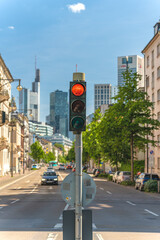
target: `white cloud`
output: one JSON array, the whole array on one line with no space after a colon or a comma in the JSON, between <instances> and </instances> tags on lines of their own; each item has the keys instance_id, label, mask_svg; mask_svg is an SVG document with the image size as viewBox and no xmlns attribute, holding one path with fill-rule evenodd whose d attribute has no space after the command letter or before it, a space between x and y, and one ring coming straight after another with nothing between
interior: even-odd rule
<instances>
[{"instance_id":1,"label":"white cloud","mask_svg":"<svg viewBox=\"0 0 160 240\"><path fill-rule=\"evenodd\" d=\"M80 13L80 12L85 10L86 9L84 4L82 3L78 3L76 4L68 5L68 9L72 11L74 13Z\"/></svg>"},{"instance_id":2,"label":"white cloud","mask_svg":"<svg viewBox=\"0 0 160 240\"><path fill-rule=\"evenodd\" d=\"M9 29L14 30L16 28L13 26L8 26Z\"/></svg>"}]
</instances>

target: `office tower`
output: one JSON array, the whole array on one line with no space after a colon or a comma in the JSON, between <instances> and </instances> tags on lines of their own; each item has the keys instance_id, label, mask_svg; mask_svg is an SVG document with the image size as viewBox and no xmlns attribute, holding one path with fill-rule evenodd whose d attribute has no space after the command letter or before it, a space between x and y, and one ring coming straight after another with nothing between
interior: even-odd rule
<instances>
[{"instance_id":1,"label":"office tower","mask_svg":"<svg viewBox=\"0 0 160 240\"><path fill-rule=\"evenodd\" d=\"M40 70L38 69L36 69L36 73L35 80L32 84L32 91L29 90L31 89L23 88L19 93L19 104L20 112L22 112L31 120L39 122L40 120ZM32 110L32 116L30 116L31 112L30 110Z\"/></svg>"},{"instance_id":2,"label":"office tower","mask_svg":"<svg viewBox=\"0 0 160 240\"><path fill-rule=\"evenodd\" d=\"M133 71L131 72L133 73L137 72L138 74L142 75L142 79L139 84L139 87L144 87L144 59L141 57L137 55L132 55L130 56L124 56L118 57L118 87L121 86L123 86L124 79L123 78L123 72L125 72L127 68L127 64L129 69L129 70Z\"/></svg>"},{"instance_id":3,"label":"office tower","mask_svg":"<svg viewBox=\"0 0 160 240\"><path fill-rule=\"evenodd\" d=\"M95 84L94 87L94 110L98 109L101 105L106 104L110 104L112 103L111 99L112 95L112 88L111 84Z\"/></svg>"},{"instance_id":4,"label":"office tower","mask_svg":"<svg viewBox=\"0 0 160 240\"><path fill-rule=\"evenodd\" d=\"M59 133L67 137L68 137L68 94L69 93L57 90L54 92L50 93L50 125L53 126L54 130L54 133Z\"/></svg>"}]
</instances>

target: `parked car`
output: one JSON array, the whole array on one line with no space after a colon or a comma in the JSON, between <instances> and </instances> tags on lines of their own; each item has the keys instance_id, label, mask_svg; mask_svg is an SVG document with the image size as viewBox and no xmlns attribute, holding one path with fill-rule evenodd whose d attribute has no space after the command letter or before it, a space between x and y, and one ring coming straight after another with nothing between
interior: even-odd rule
<instances>
[{"instance_id":1,"label":"parked car","mask_svg":"<svg viewBox=\"0 0 160 240\"><path fill-rule=\"evenodd\" d=\"M151 179L153 180L157 180L157 181L159 180L159 176L156 174L141 173L137 179L136 179L135 183L135 187L136 191L138 188L141 192L144 188L144 186L145 182L146 182Z\"/></svg>"},{"instance_id":2,"label":"parked car","mask_svg":"<svg viewBox=\"0 0 160 240\"><path fill-rule=\"evenodd\" d=\"M49 171L51 172L44 172L42 176L41 183L41 185L48 184L54 184L58 185L58 178L59 174L58 176L55 172L51 171L53 172Z\"/></svg>"},{"instance_id":3,"label":"parked car","mask_svg":"<svg viewBox=\"0 0 160 240\"><path fill-rule=\"evenodd\" d=\"M36 170L40 169L40 165L38 164L32 164L31 169L32 170Z\"/></svg>"},{"instance_id":4,"label":"parked car","mask_svg":"<svg viewBox=\"0 0 160 240\"><path fill-rule=\"evenodd\" d=\"M112 181L116 183L117 181L117 179L119 175L120 171L116 171L113 175Z\"/></svg>"},{"instance_id":5,"label":"parked car","mask_svg":"<svg viewBox=\"0 0 160 240\"><path fill-rule=\"evenodd\" d=\"M72 165L67 165L66 169L72 169Z\"/></svg>"},{"instance_id":6,"label":"parked car","mask_svg":"<svg viewBox=\"0 0 160 240\"><path fill-rule=\"evenodd\" d=\"M59 166L59 170L65 170L66 169L64 164L60 164Z\"/></svg>"},{"instance_id":7,"label":"parked car","mask_svg":"<svg viewBox=\"0 0 160 240\"><path fill-rule=\"evenodd\" d=\"M99 174L103 173L103 170L101 169L97 169L95 172L95 177L98 177L99 175Z\"/></svg>"},{"instance_id":8,"label":"parked car","mask_svg":"<svg viewBox=\"0 0 160 240\"><path fill-rule=\"evenodd\" d=\"M120 171L120 172L117 178L117 183L120 183L124 181L128 181L131 180L131 172L127 171Z\"/></svg>"}]
</instances>

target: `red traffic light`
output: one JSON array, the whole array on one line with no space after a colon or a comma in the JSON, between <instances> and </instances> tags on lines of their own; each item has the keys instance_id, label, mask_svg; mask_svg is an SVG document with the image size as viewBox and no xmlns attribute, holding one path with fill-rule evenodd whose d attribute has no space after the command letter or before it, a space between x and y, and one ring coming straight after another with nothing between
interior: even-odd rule
<instances>
[{"instance_id":1,"label":"red traffic light","mask_svg":"<svg viewBox=\"0 0 160 240\"><path fill-rule=\"evenodd\" d=\"M83 95L83 94L85 91L85 89L83 85L78 83L79 84L75 84L72 88L72 92L75 96L79 96Z\"/></svg>"}]
</instances>

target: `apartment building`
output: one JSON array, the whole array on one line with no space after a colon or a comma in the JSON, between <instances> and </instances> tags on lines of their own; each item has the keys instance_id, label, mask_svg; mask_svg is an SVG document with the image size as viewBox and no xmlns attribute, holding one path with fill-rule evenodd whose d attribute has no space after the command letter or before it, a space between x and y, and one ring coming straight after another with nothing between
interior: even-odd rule
<instances>
[{"instance_id":1,"label":"apartment building","mask_svg":"<svg viewBox=\"0 0 160 240\"><path fill-rule=\"evenodd\" d=\"M148 94L149 95L149 99L154 103L153 113L155 114L155 118L157 118L160 122L160 22L157 22L154 27L154 35L153 37L145 47L142 52L144 55L144 64L145 86L145 90ZM153 172L158 173L160 177L160 130L156 130L155 132L154 130L154 140L158 140L159 144L157 147L153 147L149 145L148 150L146 154L145 171L147 171L151 172L151 167Z\"/></svg>"}]
</instances>

